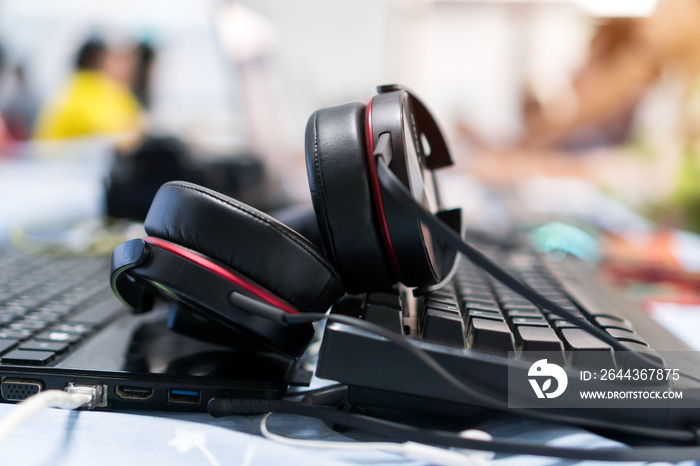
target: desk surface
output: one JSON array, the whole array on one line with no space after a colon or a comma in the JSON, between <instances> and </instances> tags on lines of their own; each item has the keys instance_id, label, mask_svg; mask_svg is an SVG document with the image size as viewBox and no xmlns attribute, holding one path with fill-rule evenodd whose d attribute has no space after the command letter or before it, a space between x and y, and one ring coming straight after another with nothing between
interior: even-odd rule
<instances>
[{"instance_id":1,"label":"desk surface","mask_svg":"<svg viewBox=\"0 0 700 466\"><path fill-rule=\"evenodd\" d=\"M411 465L428 464L412 461L394 453L323 450L285 446L261 437L259 429L260 416L237 416L215 419L203 413L142 415L137 413L76 412L48 409L28 421L0 447L1 464L69 466L92 465L202 465L295 465L308 466L313 464L336 465L370 464ZM493 419L474 426L502 439L507 438L530 443L595 448L616 446L620 444L577 428L554 425L507 415L496 415ZM358 431L352 431L342 434L333 431L318 420L289 415L275 414L268 421L268 428L275 433L298 438L343 441L381 440ZM566 464L556 459L518 456L497 457L492 461L495 466L516 466ZM0 416L5 416L14 406L0 404ZM585 463L599 465L620 463Z\"/></svg>"}]
</instances>

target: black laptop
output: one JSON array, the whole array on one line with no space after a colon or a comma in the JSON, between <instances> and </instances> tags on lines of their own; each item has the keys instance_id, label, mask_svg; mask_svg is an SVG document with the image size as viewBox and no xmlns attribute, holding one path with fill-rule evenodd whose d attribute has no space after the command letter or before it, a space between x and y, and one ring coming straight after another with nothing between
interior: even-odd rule
<instances>
[{"instance_id":1,"label":"black laptop","mask_svg":"<svg viewBox=\"0 0 700 466\"><path fill-rule=\"evenodd\" d=\"M70 384L100 387L103 394L97 409L134 409L205 410L207 401L215 395L248 398L280 398L295 379L299 362L227 333L231 339L220 344L206 343L169 330L168 318L181 317L186 310L161 307L151 314L137 316L130 314L114 296L109 286L109 257L70 257L25 254L7 247L0 254L0 393L3 401L16 402L44 389L64 389Z\"/></svg>"}]
</instances>

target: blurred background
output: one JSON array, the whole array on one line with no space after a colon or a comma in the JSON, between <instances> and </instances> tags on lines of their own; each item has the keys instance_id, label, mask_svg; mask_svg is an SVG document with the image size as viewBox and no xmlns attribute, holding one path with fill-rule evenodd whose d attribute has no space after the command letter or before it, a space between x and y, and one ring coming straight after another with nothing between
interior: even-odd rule
<instances>
[{"instance_id":1,"label":"blurred background","mask_svg":"<svg viewBox=\"0 0 700 466\"><path fill-rule=\"evenodd\" d=\"M700 182L700 0L297 0L251 0L237 2L218 0L0 0L0 230L50 217L103 215L142 220L157 186L170 179L187 179L218 189L268 211L309 202L303 155L303 136L307 118L315 109L354 100L366 102L380 83L399 82L413 89L437 114L450 140L457 167L441 175L447 201L463 205L471 218L492 228L522 216L532 225L563 220L595 243L591 247L565 227L538 232L547 244L599 259L600 255L619 259L616 265L643 262L651 273L681 274L685 289L694 294L700 265ZM625 279L624 268L614 269Z\"/></svg>"}]
</instances>

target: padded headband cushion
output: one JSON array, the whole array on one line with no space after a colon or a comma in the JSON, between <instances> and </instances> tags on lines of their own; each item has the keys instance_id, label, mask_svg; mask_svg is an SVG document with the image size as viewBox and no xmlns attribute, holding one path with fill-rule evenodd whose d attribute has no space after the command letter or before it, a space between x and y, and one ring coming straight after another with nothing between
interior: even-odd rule
<instances>
[{"instance_id":1,"label":"padded headband cushion","mask_svg":"<svg viewBox=\"0 0 700 466\"><path fill-rule=\"evenodd\" d=\"M163 185L156 194L145 221L145 228L147 233L197 251L218 260L289 303L301 311L325 312L344 292L338 273L325 257L313 245L300 235L273 218L236 200L200 186L184 182L170 182Z\"/></svg>"},{"instance_id":2,"label":"padded headband cushion","mask_svg":"<svg viewBox=\"0 0 700 466\"><path fill-rule=\"evenodd\" d=\"M305 143L307 172L313 204L326 253L337 266L347 291L353 293L381 290L390 287L396 280L389 266L380 236L370 189L365 137L365 106L360 103L349 103L319 110L312 115L307 123Z\"/></svg>"}]
</instances>

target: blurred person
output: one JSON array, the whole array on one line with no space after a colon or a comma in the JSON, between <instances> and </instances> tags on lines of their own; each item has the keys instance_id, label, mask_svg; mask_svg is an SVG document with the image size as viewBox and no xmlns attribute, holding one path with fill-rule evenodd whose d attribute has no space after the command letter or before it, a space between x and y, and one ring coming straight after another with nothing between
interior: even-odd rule
<instances>
[{"instance_id":1,"label":"blurred person","mask_svg":"<svg viewBox=\"0 0 700 466\"><path fill-rule=\"evenodd\" d=\"M36 98L30 90L26 75L25 67L20 63L15 66L11 74L10 79L9 91L0 108L0 113L4 119L10 137L15 140L27 140L31 135L31 131L35 121L38 110L38 106Z\"/></svg>"},{"instance_id":2,"label":"blurred person","mask_svg":"<svg viewBox=\"0 0 700 466\"><path fill-rule=\"evenodd\" d=\"M2 155L1 152L5 144L9 138L9 136L2 114L0 114L0 155ZM5 55L4 50L1 43L0 45L0 85L2 84L3 80L5 64Z\"/></svg>"},{"instance_id":3,"label":"blurred person","mask_svg":"<svg viewBox=\"0 0 700 466\"><path fill-rule=\"evenodd\" d=\"M525 96L525 112L526 130L523 145L528 148L538 149L552 147L567 149L583 149L620 143L629 138L634 110L648 87L659 75L660 65L644 35L647 20L642 18L611 18L599 26L592 38L587 59L583 66L574 77L570 88L546 104L540 106L532 96Z\"/></svg>"},{"instance_id":4,"label":"blurred person","mask_svg":"<svg viewBox=\"0 0 700 466\"><path fill-rule=\"evenodd\" d=\"M674 66L683 82L685 89L683 101L679 113L679 123L676 134L679 146L677 163L671 167L676 171L676 182L671 194L656 206L656 217L666 223L679 226L700 233L700 27L700 0L667 0L660 3L648 28L648 34L656 55L669 67Z\"/></svg>"},{"instance_id":5,"label":"blurred person","mask_svg":"<svg viewBox=\"0 0 700 466\"><path fill-rule=\"evenodd\" d=\"M627 144L633 149L645 149L646 159L637 156L636 165L617 173L617 182L637 169L645 182L642 208L662 224L700 232L700 26L700 0L661 0L649 18L619 18L610 20L599 28L593 38L585 64L575 77L569 91L543 106L531 105L526 112L526 132L521 149L540 154L554 150L555 154L577 149L588 149ZM676 125L670 125L670 136L674 144L655 147L647 134L635 132L634 121L644 110L645 99L651 90L661 91L662 97L673 101L671 89L679 89L682 96L675 111ZM622 154L616 153L595 162L608 170L619 170L616 159ZM543 157L545 165L563 157ZM578 159L568 164L575 169ZM582 160L578 167L584 167L588 161ZM607 173L608 182L615 182Z\"/></svg>"},{"instance_id":6,"label":"blurred person","mask_svg":"<svg viewBox=\"0 0 700 466\"><path fill-rule=\"evenodd\" d=\"M89 135L131 133L138 132L142 108L129 88L133 69L133 53L125 50L109 50L101 40L91 38L78 51L74 73L62 89L44 105L37 120L34 134L36 138L45 139L70 138Z\"/></svg>"},{"instance_id":7,"label":"blurred person","mask_svg":"<svg viewBox=\"0 0 700 466\"><path fill-rule=\"evenodd\" d=\"M131 87L136 97L145 110L150 107L151 101L151 77L154 64L156 57L156 49L147 41L141 41L136 48L136 60L131 81Z\"/></svg>"},{"instance_id":8,"label":"blurred person","mask_svg":"<svg viewBox=\"0 0 700 466\"><path fill-rule=\"evenodd\" d=\"M649 18L611 18L599 26L592 39L587 58L581 69L574 77L570 89L542 106L527 96L525 108L526 131L522 143L523 147L538 149L607 146L627 142L633 137L632 120L647 92L667 75L672 74L685 90L685 103L689 103L700 74L700 0L661 0ZM679 109L678 113L683 119L686 109Z\"/></svg>"}]
</instances>

